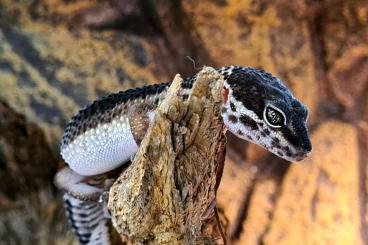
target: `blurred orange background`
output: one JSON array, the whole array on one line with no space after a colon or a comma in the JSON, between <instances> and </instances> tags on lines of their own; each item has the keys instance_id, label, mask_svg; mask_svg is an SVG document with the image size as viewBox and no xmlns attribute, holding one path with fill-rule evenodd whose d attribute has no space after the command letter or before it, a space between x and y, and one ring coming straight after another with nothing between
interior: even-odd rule
<instances>
[{"instance_id":1,"label":"blurred orange background","mask_svg":"<svg viewBox=\"0 0 368 245\"><path fill-rule=\"evenodd\" d=\"M226 165L217 200L231 244L368 244L368 2L364 0L320 0L271 1L239 0L118 0L102 1L80 0L52 0L22 1L0 0L0 244L76 244L64 217L60 195L51 184L55 170L63 164L58 151L58 147L62 131L71 116L87 103L109 93L153 83L170 81L177 72L184 77L196 73L196 67L207 65L216 67L235 65L261 68L284 80L297 97L309 107L309 126L313 144L312 157L298 164L288 163L255 146L240 140L229 134Z\"/></svg>"}]
</instances>

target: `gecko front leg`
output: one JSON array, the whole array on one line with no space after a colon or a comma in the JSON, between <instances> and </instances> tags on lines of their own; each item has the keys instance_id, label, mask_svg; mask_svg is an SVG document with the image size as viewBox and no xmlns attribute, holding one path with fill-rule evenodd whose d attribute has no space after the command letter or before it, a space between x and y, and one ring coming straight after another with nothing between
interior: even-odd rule
<instances>
[{"instance_id":1,"label":"gecko front leg","mask_svg":"<svg viewBox=\"0 0 368 245\"><path fill-rule=\"evenodd\" d=\"M66 167L58 172L55 178L55 185L60 189L71 196L80 200L89 201L98 201L98 200L103 192L111 187L111 181L105 180L99 180L97 185L92 185L87 181L92 181L96 182L99 178L94 178L90 176L83 176L78 174L68 167Z\"/></svg>"}]
</instances>

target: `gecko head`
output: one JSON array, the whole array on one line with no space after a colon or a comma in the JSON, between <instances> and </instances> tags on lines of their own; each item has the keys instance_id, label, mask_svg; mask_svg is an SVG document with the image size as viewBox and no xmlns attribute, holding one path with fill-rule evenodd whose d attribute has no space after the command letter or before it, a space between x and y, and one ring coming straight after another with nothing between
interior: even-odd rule
<instances>
[{"instance_id":1,"label":"gecko head","mask_svg":"<svg viewBox=\"0 0 368 245\"><path fill-rule=\"evenodd\" d=\"M225 81L224 88L225 86L224 106L222 112L223 121L228 129L234 134L241 138L259 145L280 157L289 161L300 161L307 157L311 151L311 145L306 124L308 116L308 111L305 105L298 101L285 86L281 80L264 71L252 68L238 67L232 66L219 69L219 73L223 75Z\"/></svg>"}]
</instances>

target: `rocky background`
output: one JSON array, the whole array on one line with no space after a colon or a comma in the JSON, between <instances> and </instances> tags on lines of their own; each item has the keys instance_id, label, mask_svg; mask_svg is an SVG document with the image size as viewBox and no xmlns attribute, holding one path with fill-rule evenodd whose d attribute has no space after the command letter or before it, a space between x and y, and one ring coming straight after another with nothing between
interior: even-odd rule
<instances>
[{"instance_id":1,"label":"rocky background","mask_svg":"<svg viewBox=\"0 0 368 245\"><path fill-rule=\"evenodd\" d=\"M298 164L291 164L277 158L256 146L248 144L228 135L228 154L223 178L217 199L231 244L368 244L368 2L364 0L298 0L294 1L216 0L118 0L102 1L80 0L0 0L0 244L76 244L64 218L60 196L52 184L53 174L63 164L58 153L58 146L62 131L71 116L86 103L111 92L152 83L170 81L177 72L187 76L195 73L198 67L205 65L217 67L225 65L238 65L262 68L282 78L294 92L310 109L309 123L313 144L313 155L307 160Z\"/></svg>"}]
</instances>

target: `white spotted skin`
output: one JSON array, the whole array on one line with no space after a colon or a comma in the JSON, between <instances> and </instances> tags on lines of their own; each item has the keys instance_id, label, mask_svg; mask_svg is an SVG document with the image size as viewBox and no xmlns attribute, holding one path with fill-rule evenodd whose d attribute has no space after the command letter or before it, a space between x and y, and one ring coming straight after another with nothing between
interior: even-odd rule
<instances>
[{"instance_id":1,"label":"white spotted skin","mask_svg":"<svg viewBox=\"0 0 368 245\"><path fill-rule=\"evenodd\" d=\"M121 118L115 119L110 123L99 125L97 128L91 129L80 135L64 149L61 152L62 157L72 170L83 176L91 176L105 173L118 167L130 160L133 155L137 152L138 148L130 129L127 117L122 116Z\"/></svg>"}]
</instances>

